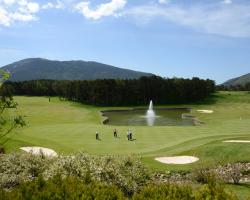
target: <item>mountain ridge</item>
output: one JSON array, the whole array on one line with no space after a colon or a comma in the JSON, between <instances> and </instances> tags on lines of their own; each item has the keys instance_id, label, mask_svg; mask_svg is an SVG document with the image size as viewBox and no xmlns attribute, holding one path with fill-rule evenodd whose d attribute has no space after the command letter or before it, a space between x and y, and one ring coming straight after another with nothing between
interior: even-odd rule
<instances>
[{"instance_id":1,"label":"mountain ridge","mask_svg":"<svg viewBox=\"0 0 250 200\"><path fill-rule=\"evenodd\" d=\"M222 85L227 86L238 86L236 85L244 86L245 84L250 82L250 73L234 78L230 79L222 84Z\"/></svg>"},{"instance_id":2,"label":"mountain ridge","mask_svg":"<svg viewBox=\"0 0 250 200\"><path fill-rule=\"evenodd\" d=\"M117 67L93 61L74 60L66 61L50 60L42 58L28 58L10 64L2 67L1 68L11 73L10 81L18 81L39 80L43 79L58 80L84 80L107 79L137 79L143 76L153 76L153 74L149 73L131 70Z\"/></svg>"}]
</instances>

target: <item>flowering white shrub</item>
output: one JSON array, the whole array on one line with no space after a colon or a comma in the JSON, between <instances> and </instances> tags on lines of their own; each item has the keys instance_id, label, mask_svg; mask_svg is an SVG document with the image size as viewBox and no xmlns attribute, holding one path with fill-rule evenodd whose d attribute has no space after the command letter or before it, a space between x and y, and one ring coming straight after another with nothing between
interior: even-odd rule
<instances>
[{"instance_id":1,"label":"flowering white shrub","mask_svg":"<svg viewBox=\"0 0 250 200\"><path fill-rule=\"evenodd\" d=\"M49 159L45 158L41 155L42 156L34 156L30 154L14 153L12 154L0 155L0 187L3 188L10 188L15 186L21 183L22 182L30 181L34 179L36 177L42 172L43 172L49 162Z\"/></svg>"},{"instance_id":2,"label":"flowering white shrub","mask_svg":"<svg viewBox=\"0 0 250 200\"><path fill-rule=\"evenodd\" d=\"M109 184L113 184L117 186L125 192L125 193L130 194L137 190L139 186L143 185L149 179L149 175L145 167L141 164L140 160L130 156L119 157L115 156L92 156L82 153L66 156L61 156L52 164L44 171L44 177L50 178L58 174L64 177L71 176L76 176L82 179L86 179L89 178L96 181L100 181Z\"/></svg>"},{"instance_id":3,"label":"flowering white shrub","mask_svg":"<svg viewBox=\"0 0 250 200\"><path fill-rule=\"evenodd\" d=\"M65 156L61 155L56 158L47 158L43 156L35 156L30 154L20 153L13 153L13 154L0 155L0 188L11 188L23 182L31 181L32 180L40 175L47 179L51 178L59 174L62 178L69 177L77 177L83 180L87 180L100 181L107 184L113 184L119 187L124 193L131 194L138 190L139 187L146 183L149 179L149 174L145 167L141 163L139 159L131 156L93 156L83 153L74 154Z\"/></svg>"}]
</instances>

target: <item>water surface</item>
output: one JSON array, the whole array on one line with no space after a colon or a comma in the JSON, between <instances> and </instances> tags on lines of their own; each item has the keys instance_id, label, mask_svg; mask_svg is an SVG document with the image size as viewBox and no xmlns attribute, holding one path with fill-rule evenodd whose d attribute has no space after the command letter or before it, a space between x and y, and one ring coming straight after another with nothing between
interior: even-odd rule
<instances>
[{"instance_id":1,"label":"water surface","mask_svg":"<svg viewBox=\"0 0 250 200\"><path fill-rule=\"evenodd\" d=\"M182 108L178 109L156 109L154 110L156 118L146 118L147 110L133 110L107 111L103 111L104 115L109 119L104 123L106 124L120 126L149 126L153 125L154 126L193 126L194 122L193 118L189 117L185 118L182 117L184 113L190 113L190 109Z\"/></svg>"}]
</instances>

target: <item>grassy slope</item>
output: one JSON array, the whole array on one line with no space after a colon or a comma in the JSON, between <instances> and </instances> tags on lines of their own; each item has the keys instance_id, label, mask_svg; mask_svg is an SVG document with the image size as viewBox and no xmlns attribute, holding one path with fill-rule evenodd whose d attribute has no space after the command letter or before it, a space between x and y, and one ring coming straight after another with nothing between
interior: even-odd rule
<instances>
[{"instance_id":1,"label":"grassy slope","mask_svg":"<svg viewBox=\"0 0 250 200\"><path fill-rule=\"evenodd\" d=\"M15 97L19 104L19 111L26 116L29 126L25 128L16 130L16 134L12 133L12 138L6 145L7 151L16 150L21 146L32 145L37 145L52 148L59 152L66 153L75 152L81 150L86 151L92 154L138 154L142 156L145 163L154 168L162 170L171 169L186 169L194 167L198 165L210 165L214 163L243 160L250 160L250 151L249 144L231 144L221 143L222 140L235 138L250 139L250 94L241 92L235 93L231 92L231 96L226 93L219 93L216 98L217 102L203 105L199 104L187 106L194 108L193 112L198 118L206 123L205 125L192 127L131 127L135 134L136 140L130 143L126 139L126 131L129 127L118 127L120 138L115 140L112 136L112 130L117 127L102 125L101 122L102 118L99 112L103 108L81 105L76 103L60 101L54 97L50 103L46 97ZM158 163L152 159L156 156L183 155L194 155L199 157L200 161L195 164L180 166L168 166ZM198 114L195 109L211 109L216 112L212 114ZM98 130L101 134L102 141L95 141L95 130Z\"/></svg>"},{"instance_id":2,"label":"grassy slope","mask_svg":"<svg viewBox=\"0 0 250 200\"><path fill-rule=\"evenodd\" d=\"M126 131L129 127L114 127L101 124L102 118L99 112L104 108L88 106L70 102L59 101L58 98L52 98L52 102L48 102L48 98L42 97L15 97L19 104L19 112L25 116L30 126L15 131L6 145L8 151L18 150L19 147L32 145L53 148L58 152L65 153L75 152L82 150L94 154L134 154L142 156L142 161L153 169L162 170L184 170L202 166L210 166L228 162L241 161L245 160L250 161L250 144L232 144L222 143L223 140L230 139L246 139L250 140L250 94L245 92L229 92L224 92L218 94L210 101L194 105L182 105L182 107L193 107L193 114L206 123L202 126L188 127L130 127L134 132L136 140L130 143L126 139ZM170 156L172 155L193 155L199 157L200 161L194 164L180 166L174 165L165 165L154 161L154 157L159 156ZM234 186L228 186L230 190L242 191L243 196L249 195L249 188L244 186L237 188ZM216 111L212 114L200 114L195 111L198 109L210 109ZM119 139L113 139L112 132L113 128L118 128L120 137ZM98 130L101 134L102 141L95 141L95 131Z\"/></svg>"},{"instance_id":3,"label":"grassy slope","mask_svg":"<svg viewBox=\"0 0 250 200\"><path fill-rule=\"evenodd\" d=\"M250 198L250 185L246 185L242 184L238 185L233 185L229 184L225 186L227 190L228 191L233 193L237 195L239 199L240 200L249 200Z\"/></svg>"}]
</instances>

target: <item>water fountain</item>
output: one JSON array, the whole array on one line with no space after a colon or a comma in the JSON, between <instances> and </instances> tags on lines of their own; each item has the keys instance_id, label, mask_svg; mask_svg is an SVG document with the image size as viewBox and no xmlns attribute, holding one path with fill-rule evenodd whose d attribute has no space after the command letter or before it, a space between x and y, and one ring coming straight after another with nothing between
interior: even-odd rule
<instances>
[{"instance_id":1,"label":"water fountain","mask_svg":"<svg viewBox=\"0 0 250 200\"><path fill-rule=\"evenodd\" d=\"M155 121L155 117L156 117L155 113L153 109L153 102L151 99L148 110L147 111L146 117L148 126L153 126Z\"/></svg>"},{"instance_id":2,"label":"water fountain","mask_svg":"<svg viewBox=\"0 0 250 200\"><path fill-rule=\"evenodd\" d=\"M148 109L144 109L140 108L136 109L118 110L110 110L102 111L104 116L107 118L103 124L107 124L117 126L191 126L195 125L193 116L189 115L190 111L190 109L186 108L158 108L154 110L153 105L153 101L151 100L149 104Z\"/></svg>"}]
</instances>

